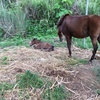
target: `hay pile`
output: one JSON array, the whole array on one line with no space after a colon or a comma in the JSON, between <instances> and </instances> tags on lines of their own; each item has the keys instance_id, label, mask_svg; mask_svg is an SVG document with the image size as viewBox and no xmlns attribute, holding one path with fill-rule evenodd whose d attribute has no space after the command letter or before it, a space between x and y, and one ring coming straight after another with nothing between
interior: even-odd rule
<instances>
[{"instance_id":1,"label":"hay pile","mask_svg":"<svg viewBox=\"0 0 100 100\"><path fill-rule=\"evenodd\" d=\"M67 66L65 61L63 59L65 58L66 60L66 55L59 56L60 54L60 49L56 49L56 51L52 52L45 52L38 50L28 48L24 47L14 47L16 48L11 49L13 48L7 48L2 51L0 55L0 58L3 59L5 57L7 57L7 63L9 64L5 65L1 64L0 66L1 68L0 73L1 73L0 77L1 81L5 81L8 80L13 82L15 78L19 68L20 71L21 69L23 73L24 72L27 70L31 70L30 71L34 72L38 73L37 72L43 75L45 75L45 72L47 72L51 70L51 69L54 70L59 69L60 71L61 67L63 71L63 66ZM65 50L67 49L63 50L63 53L67 51ZM62 60L61 58L62 56Z\"/></svg>"},{"instance_id":2,"label":"hay pile","mask_svg":"<svg viewBox=\"0 0 100 100\"><path fill-rule=\"evenodd\" d=\"M29 70L33 73L37 73L42 76L48 77L51 80L55 81L59 84L64 84L66 85L66 89L72 93L73 94L70 98L70 100L99 100L96 92L92 91L91 87L92 85L94 86L95 84L95 88L100 88L99 85L99 83L97 83L95 77L90 69L88 69L90 65L79 65L81 64L75 65L73 66L69 64L69 61L73 59L67 57L68 53L67 49L65 48L54 48L56 49L52 52L45 52L31 48L21 47L13 47L15 48L9 47L11 48L0 49L0 82L8 82L12 83L16 82L16 75L19 73L23 73L28 70ZM73 56L77 57L80 59L88 58L89 59L91 55L90 50L84 50L77 48L73 46L72 50L73 54ZM2 64L3 60L6 56L6 63L8 64ZM8 92L10 93L6 96L11 98L12 92ZM8 97L7 100L9 100ZM29 99L32 100L34 99ZM16 100L18 100L17 98Z\"/></svg>"}]
</instances>

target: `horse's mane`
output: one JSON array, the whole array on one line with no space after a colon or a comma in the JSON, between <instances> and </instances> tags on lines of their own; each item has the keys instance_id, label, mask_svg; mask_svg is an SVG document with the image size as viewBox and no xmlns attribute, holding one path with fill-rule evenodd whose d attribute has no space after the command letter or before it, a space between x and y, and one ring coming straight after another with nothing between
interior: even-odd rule
<instances>
[{"instance_id":1,"label":"horse's mane","mask_svg":"<svg viewBox=\"0 0 100 100\"><path fill-rule=\"evenodd\" d=\"M58 20L57 27L59 27L62 23L65 17L69 15L70 14L66 14L64 15Z\"/></svg>"}]
</instances>

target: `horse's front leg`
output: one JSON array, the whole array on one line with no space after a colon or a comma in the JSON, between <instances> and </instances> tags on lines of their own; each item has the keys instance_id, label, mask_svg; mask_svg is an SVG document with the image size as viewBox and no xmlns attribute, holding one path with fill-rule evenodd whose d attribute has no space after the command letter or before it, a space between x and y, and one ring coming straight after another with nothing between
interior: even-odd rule
<instances>
[{"instance_id":1,"label":"horse's front leg","mask_svg":"<svg viewBox=\"0 0 100 100\"><path fill-rule=\"evenodd\" d=\"M67 57L71 57L72 52L71 51L71 41L72 37L70 36L64 36L66 37L67 45L69 53L69 56Z\"/></svg>"},{"instance_id":2,"label":"horse's front leg","mask_svg":"<svg viewBox=\"0 0 100 100\"><path fill-rule=\"evenodd\" d=\"M96 43L97 39L95 38L93 39L91 39L93 46L93 50L91 58L89 61L92 62L92 61L95 57L96 52L98 48L97 41Z\"/></svg>"}]
</instances>

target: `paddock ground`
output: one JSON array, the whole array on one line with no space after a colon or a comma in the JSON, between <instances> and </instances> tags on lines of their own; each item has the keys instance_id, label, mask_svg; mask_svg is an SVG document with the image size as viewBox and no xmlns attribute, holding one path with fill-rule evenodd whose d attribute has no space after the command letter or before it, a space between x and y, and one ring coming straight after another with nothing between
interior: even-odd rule
<instances>
[{"instance_id":1,"label":"paddock ground","mask_svg":"<svg viewBox=\"0 0 100 100\"><path fill-rule=\"evenodd\" d=\"M29 70L33 73L37 73L42 76L44 77L48 77L50 80L54 82L55 81L61 84L65 84L67 90L72 94L69 99L70 100L100 100L100 97L96 92L97 89L100 89L100 84L97 80L97 78L94 72L93 71L96 67L100 67L100 61L99 57L100 51L97 52L97 59L92 62L94 63L90 64L88 62L89 58L90 60L92 50L82 49L78 48L74 46L72 46L72 58L68 58L68 52L67 48L63 47L56 47L54 51L50 52L45 52L31 48L24 47L24 46L19 47L15 46L17 47L7 47L9 48L0 49L0 81L1 83L5 82L9 82L12 83L16 82L16 75L20 73L22 74L23 73L28 70ZM18 89L14 89L11 91L7 91L4 95L4 96L7 100L11 100L11 98L15 97L14 100L18 100L18 97L15 95L18 93ZM4 57L5 58L7 59L6 62L3 62ZM34 100L38 100L39 99L34 98ZM93 88L94 86L94 90Z\"/></svg>"}]
</instances>

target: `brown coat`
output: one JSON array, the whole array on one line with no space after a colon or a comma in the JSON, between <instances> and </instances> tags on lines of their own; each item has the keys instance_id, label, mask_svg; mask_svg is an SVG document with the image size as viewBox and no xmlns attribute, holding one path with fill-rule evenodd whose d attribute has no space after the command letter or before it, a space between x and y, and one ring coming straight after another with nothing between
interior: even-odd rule
<instances>
[{"instance_id":1,"label":"brown coat","mask_svg":"<svg viewBox=\"0 0 100 100\"><path fill-rule=\"evenodd\" d=\"M40 49L42 51L51 52L49 51L54 51L54 46L52 44L40 41L41 40L34 39L30 42L30 46L32 46L36 49Z\"/></svg>"},{"instance_id":2,"label":"brown coat","mask_svg":"<svg viewBox=\"0 0 100 100\"><path fill-rule=\"evenodd\" d=\"M90 36L91 42L92 40L93 49L93 53L91 57L90 62L95 58L95 55L98 48L97 41L97 39L100 44L100 16L96 15L88 15L74 16L67 14L63 16L59 19L57 26L58 30L58 35L60 39L61 42L62 40L62 33L65 37L67 42L67 46L69 51L69 56L71 56L71 43L72 37L79 38L84 38Z\"/></svg>"}]
</instances>

